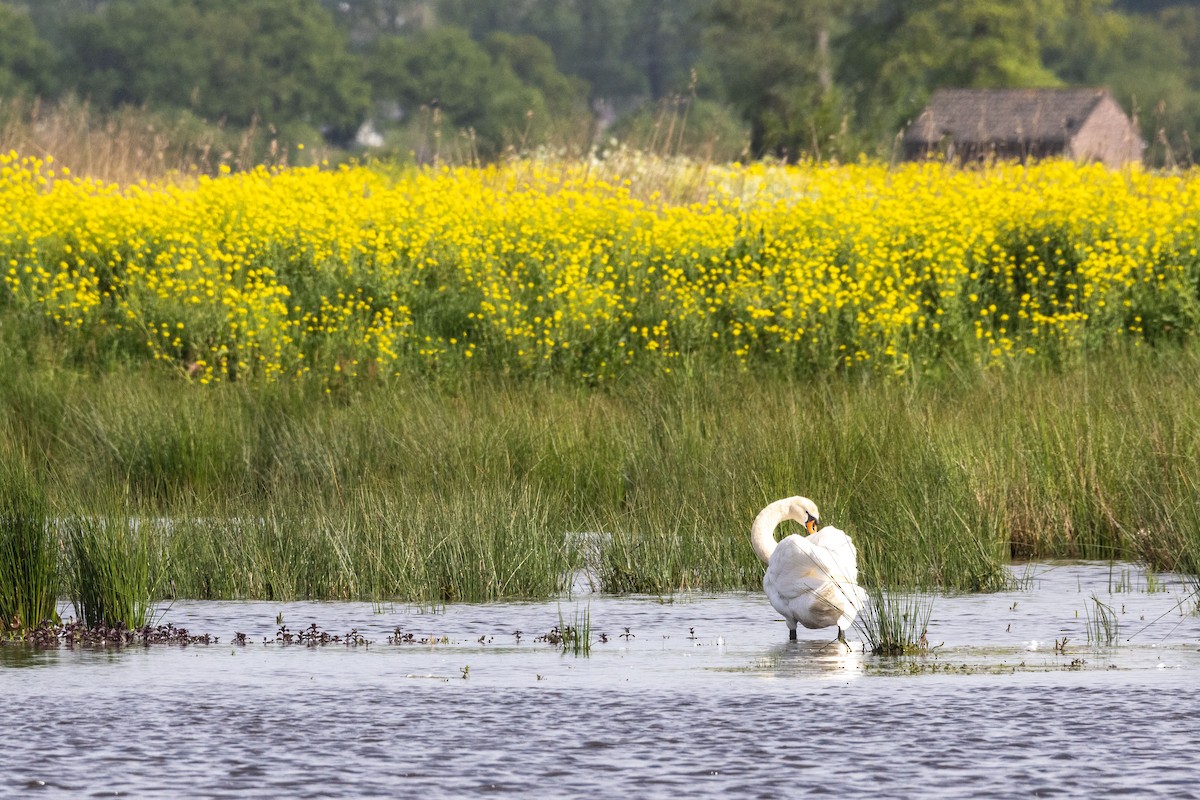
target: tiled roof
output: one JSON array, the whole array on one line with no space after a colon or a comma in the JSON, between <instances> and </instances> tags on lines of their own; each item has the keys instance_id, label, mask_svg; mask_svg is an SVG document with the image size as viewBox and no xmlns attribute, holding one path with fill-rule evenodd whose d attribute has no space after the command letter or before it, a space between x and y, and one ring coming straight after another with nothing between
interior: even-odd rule
<instances>
[{"instance_id":1,"label":"tiled roof","mask_svg":"<svg viewBox=\"0 0 1200 800\"><path fill-rule=\"evenodd\" d=\"M904 140L909 143L934 144L946 137L962 145L1020 141L1024 142L1063 143L1071 138L1108 93L1105 89L1083 88L1079 89L941 89L936 91L923 112L905 133Z\"/></svg>"}]
</instances>

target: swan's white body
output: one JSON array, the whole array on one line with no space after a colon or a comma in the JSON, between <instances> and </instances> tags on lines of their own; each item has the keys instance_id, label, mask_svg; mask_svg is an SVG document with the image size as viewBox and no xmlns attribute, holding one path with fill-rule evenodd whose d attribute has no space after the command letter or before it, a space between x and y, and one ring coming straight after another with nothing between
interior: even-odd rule
<instances>
[{"instance_id":1,"label":"swan's white body","mask_svg":"<svg viewBox=\"0 0 1200 800\"><path fill-rule=\"evenodd\" d=\"M757 555L767 566L763 582L765 592L771 604L784 618L789 628L791 639L795 639L797 624L813 629L837 626L839 639L844 641L844 631L850 626L865 603L865 593L857 583L856 549L848 535L831 525L816 531L817 509L812 501L803 497L791 497L771 503L758 514L752 526L751 541ZM775 528L786 519L798 520L812 534L807 536L792 534L777 542L774 537Z\"/></svg>"}]
</instances>

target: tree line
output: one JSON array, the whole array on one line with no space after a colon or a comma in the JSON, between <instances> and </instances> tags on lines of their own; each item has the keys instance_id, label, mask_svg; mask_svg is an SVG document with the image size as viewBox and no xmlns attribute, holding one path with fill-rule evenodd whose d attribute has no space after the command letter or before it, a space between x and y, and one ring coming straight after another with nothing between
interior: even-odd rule
<instances>
[{"instance_id":1,"label":"tree line","mask_svg":"<svg viewBox=\"0 0 1200 800\"><path fill-rule=\"evenodd\" d=\"M322 137L344 147L360 141L404 151L436 135L468 137L472 154L491 159L507 148L551 144L588 146L612 136L696 151L706 146L720 157L891 155L897 135L938 87L1107 86L1137 119L1151 148L1178 160L1200 154L1200 73L1200 3L1159 0L725 0L0 0L0 98L77 99L102 112L130 106L191 114L204 121L233 126L266 125Z\"/></svg>"}]
</instances>

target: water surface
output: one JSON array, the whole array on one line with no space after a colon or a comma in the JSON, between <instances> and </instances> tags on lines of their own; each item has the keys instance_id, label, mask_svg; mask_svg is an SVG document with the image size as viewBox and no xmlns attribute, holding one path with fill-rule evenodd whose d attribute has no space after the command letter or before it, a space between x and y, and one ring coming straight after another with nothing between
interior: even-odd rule
<instances>
[{"instance_id":1,"label":"water surface","mask_svg":"<svg viewBox=\"0 0 1200 800\"><path fill-rule=\"evenodd\" d=\"M362 797L500 795L632 797L848 795L853 796L1200 796L1194 767L1200 708L1200 621L1191 587L1171 576L1148 579L1132 565L1037 565L1017 568L1018 591L936 598L929 627L929 656L883 659L832 644L834 631L804 631L796 644L761 594L692 595L667 599L578 595L555 602L451 606L436 613L404 607L353 603L178 602L162 612L163 621L220 637L211 645L32 651L24 647L0 646L0 718L6 741L0 796ZM356 630L370 645L285 646L276 642L279 616L292 632L315 624L334 635ZM574 657L538 637L590 615L591 657ZM1088 640L1094 595L1116 613L1119 635L1111 645ZM413 641L388 643L397 627ZM246 633L247 645L231 644L234 632Z\"/></svg>"}]
</instances>

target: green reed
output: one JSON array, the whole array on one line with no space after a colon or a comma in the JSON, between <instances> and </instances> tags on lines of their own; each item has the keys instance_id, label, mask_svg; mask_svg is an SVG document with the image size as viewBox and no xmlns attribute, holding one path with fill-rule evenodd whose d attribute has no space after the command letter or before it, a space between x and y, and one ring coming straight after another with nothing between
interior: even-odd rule
<instances>
[{"instance_id":1,"label":"green reed","mask_svg":"<svg viewBox=\"0 0 1200 800\"><path fill-rule=\"evenodd\" d=\"M130 519L113 510L99 518L75 518L62 521L67 549L66 584L77 618L89 627L114 627L119 625L136 630L151 623L160 588L157 584L161 573L158 541L163 534L155 529L156 521Z\"/></svg>"},{"instance_id":2,"label":"green reed","mask_svg":"<svg viewBox=\"0 0 1200 800\"><path fill-rule=\"evenodd\" d=\"M577 657L581 656L588 657L591 651L591 632L590 607L576 608L572 622L568 623L559 609L559 626L547 635L547 640L561 647L564 654L569 653Z\"/></svg>"},{"instance_id":3,"label":"green reed","mask_svg":"<svg viewBox=\"0 0 1200 800\"><path fill-rule=\"evenodd\" d=\"M867 602L855 621L854 626L862 634L866 646L873 654L894 656L920 654L928 651L927 629L935 598L934 593L917 591L897 591L875 587L868 591Z\"/></svg>"},{"instance_id":4,"label":"green reed","mask_svg":"<svg viewBox=\"0 0 1200 800\"><path fill-rule=\"evenodd\" d=\"M56 604L58 584L57 541L53 533L42 481L29 468L19 453L6 449L0 452L0 637L22 636L43 621L57 619Z\"/></svg>"},{"instance_id":5,"label":"green reed","mask_svg":"<svg viewBox=\"0 0 1200 800\"><path fill-rule=\"evenodd\" d=\"M1091 604L1085 606L1085 614L1087 621L1087 642L1099 645L1111 646L1119 640L1119 623L1117 615L1112 606L1105 604L1093 593L1090 598Z\"/></svg>"}]
</instances>

